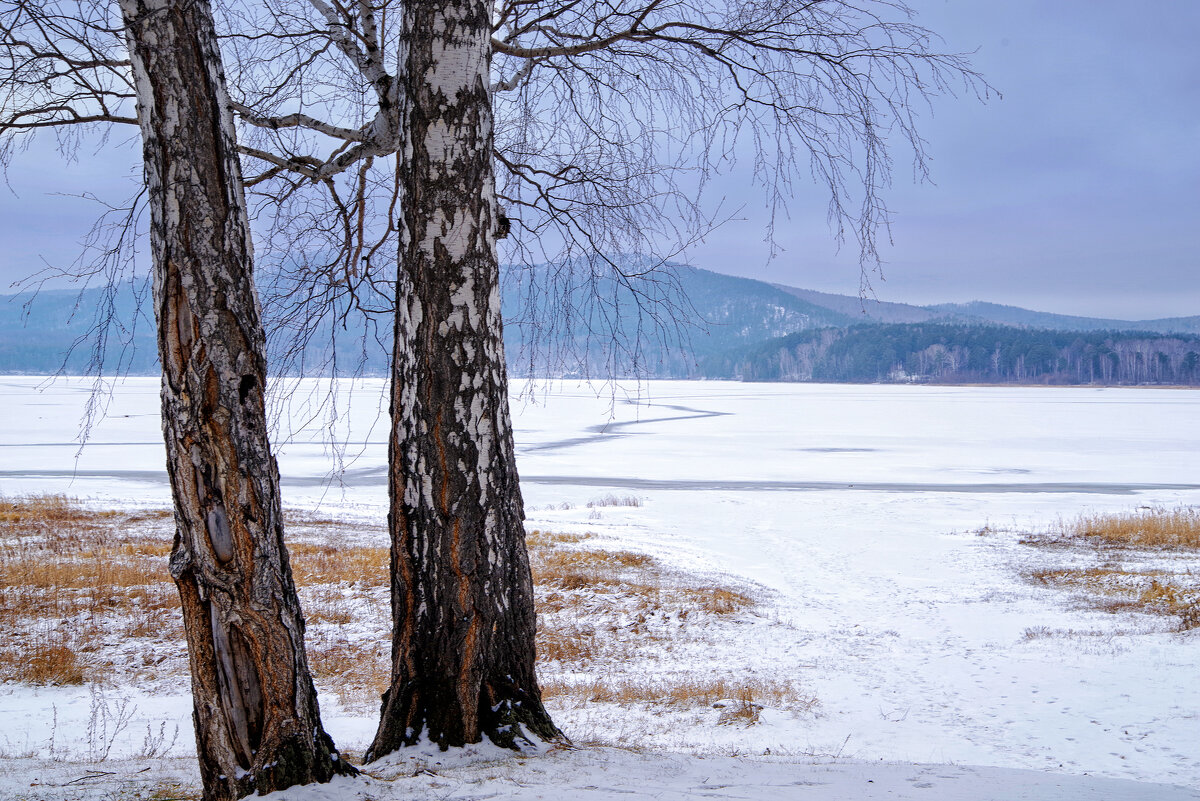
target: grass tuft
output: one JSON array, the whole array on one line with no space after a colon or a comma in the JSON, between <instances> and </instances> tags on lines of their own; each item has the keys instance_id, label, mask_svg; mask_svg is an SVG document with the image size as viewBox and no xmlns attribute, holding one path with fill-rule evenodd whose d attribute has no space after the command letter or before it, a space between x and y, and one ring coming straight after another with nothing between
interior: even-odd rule
<instances>
[{"instance_id":1,"label":"grass tuft","mask_svg":"<svg viewBox=\"0 0 1200 801\"><path fill-rule=\"evenodd\" d=\"M1061 536L1071 538L1087 538L1115 546L1179 549L1200 549L1200 507L1146 507L1127 513L1082 515L1074 520L1062 523L1060 527Z\"/></svg>"},{"instance_id":2,"label":"grass tuft","mask_svg":"<svg viewBox=\"0 0 1200 801\"><path fill-rule=\"evenodd\" d=\"M587 508L614 507L640 507L643 505L641 499L636 496L629 495L623 496L619 496L612 494L607 495L591 500L586 504Z\"/></svg>"},{"instance_id":3,"label":"grass tuft","mask_svg":"<svg viewBox=\"0 0 1200 801\"><path fill-rule=\"evenodd\" d=\"M1200 548L1200 507L1145 507L1128 513L1081 515L1073 520L1061 522L1047 533L1021 539L1027 545L1062 547L1090 552L1092 564L1042 568L1029 571L1027 576L1035 582L1072 591L1093 607L1108 612L1137 612L1176 618L1179 630L1200 628L1200 572L1197 568L1195 551Z\"/></svg>"},{"instance_id":4,"label":"grass tuft","mask_svg":"<svg viewBox=\"0 0 1200 801\"><path fill-rule=\"evenodd\" d=\"M76 651L65 638L58 637L35 642L26 654L27 658L20 670L20 679L29 683L43 685L82 685L85 680L84 670Z\"/></svg>"}]
</instances>

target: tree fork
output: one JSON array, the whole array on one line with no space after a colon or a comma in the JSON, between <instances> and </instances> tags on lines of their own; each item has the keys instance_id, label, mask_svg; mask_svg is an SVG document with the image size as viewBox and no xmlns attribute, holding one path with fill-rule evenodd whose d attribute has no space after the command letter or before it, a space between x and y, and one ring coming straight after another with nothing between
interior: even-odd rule
<instances>
[{"instance_id":1,"label":"tree fork","mask_svg":"<svg viewBox=\"0 0 1200 801\"><path fill-rule=\"evenodd\" d=\"M253 281L251 242L232 119L209 4L204 0L120 0L136 85L150 207L156 317L162 369L162 420L177 529L169 566L181 595L191 671L197 748L206 801L224 801L357 772L338 753L320 723L317 699L304 651L304 625L285 548L277 466L269 448L264 400L265 380L264 335Z\"/></svg>"},{"instance_id":2,"label":"tree fork","mask_svg":"<svg viewBox=\"0 0 1200 801\"><path fill-rule=\"evenodd\" d=\"M490 81L490 5L476 0L406 4L409 158L403 168L404 204L392 377L390 471L393 644L391 682L383 698L381 724L366 757L369 761L426 738L446 748L488 739L516 750L536 737L547 741L563 737L544 709L534 669L535 615L509 409L498 290L499 276L495 237L499 211L495 195Z\"/></svg>"}]
</instances>

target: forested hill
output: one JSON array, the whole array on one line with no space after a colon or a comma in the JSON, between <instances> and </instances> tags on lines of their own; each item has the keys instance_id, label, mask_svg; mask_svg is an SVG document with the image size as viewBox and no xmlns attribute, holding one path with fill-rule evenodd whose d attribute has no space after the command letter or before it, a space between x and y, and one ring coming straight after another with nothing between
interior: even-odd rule
<instances>
[{"instance_id":1,"label":"forested hill","mask_svg":"<svg viewBox=\"0 0 1200 801\"><path fill-rule=\"evenodd\" d=\"M510 372L516 375L636 376L682 378L697 377L697 363L727 351L802 330L852 325L856 320L846 314L809 302L764 282L673 264L667 278L626 282L588 276L588 270L575 270L564 277L544 265L532 268L502 268L502 306ZM641 268L633 263L631 273Z\"/></svg>"},{"instance_id":2,"label":"forested hill","mask_svg":"<svg viewBox=\"0 0 1200 801\"><path fill-rule=\"evenodd\" d=\"M697 360L803 329L851 324L853 319L839 312L804 301L766 283L675 264L660 278L621 282L606 275L604 270L550 268L544 265L531 268L502 267L502 307L510 372L515 375L550 375L695 377ZM137 376L157 373L157 347L147 285L125 283L111 293L101 289L43 291L34 298L0 295L0 374L86 374L98 351L103 350L107 373L121 370ZM271 304L264 304L269 363L283 373L324 374L332 363L345 372L385 376L389 368L391 320L386 314L368 320L349 307L339 307L323 321L299 320L275 321ZM385 309L387 299L377 295L364 305ZM113 320L104 339L96 336L104 319ZM633 274L644 268L631 257L626 265Z\"/></svg>"},{"instance_id":3,"label":"forested hill","mask_svg":"<svg viewBox=\"0 0 1200 801\"><path fill-rule=\"evenodd\" d=\"M515 376L557 376L677 378L701 377L793 381L939 381L1140 384L1196 384L1199 317L1130 322L1074 317L983 303L920 307L803 290L673 264L666 273L651 272L644 257L624 257L623 267L629 276L649 275L645 280L615 280L609 263L503 268L501 296L510 373ZM0 296L0 374L88 374L97 354L103 353L105 374L153 375L159 368L147 286L124 284L114 292L63 290L41 292L34 300ZM386 313L367 319L349 306L333 308L324 320L274 318L270 303L265 305L269 361L275 374L335 374L387 375L392 324ZM389 307L382 294L366 306ZM97 320L112 320L108 329L97 328Z\"/></svg>"},{"instance_id":4,"label":"forested hill","mask_svg":"<svg viewBox=\"0 0 1200 801\"><path fill-rule=\"evenodd\" d=\"M706 377L764 381L995 383L1200 385L1200 336L1131 332L1059 331L992 325L920 323L885 325L858 325L843 329L829 328L793 334L706 361L702 366Z\"/></svg>"}]
</instances>

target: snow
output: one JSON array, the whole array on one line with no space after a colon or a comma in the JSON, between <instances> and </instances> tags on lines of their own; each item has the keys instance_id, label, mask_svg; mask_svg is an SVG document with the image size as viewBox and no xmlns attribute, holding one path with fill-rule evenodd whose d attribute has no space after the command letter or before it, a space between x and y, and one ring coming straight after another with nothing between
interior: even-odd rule
<instances>
[{"instance_id":1,"label":"snow","mask_svg":"<svg viewBox=\"0 0 1200 801\"><path fill-rule=\"evenodd\" d=\"M616 749L597 749L585 751L558 751L527 760L501 757L458 765L433 765L427 760L414 761L416 770L390 782L367 779L340 779L327 786L299 788L265 796L280 801L333 801L387 798L441 798L459 801L494 799L612 801L639 798L679 801L694 799L811 799L815 801L867 801L875 799L982 801L1061 800L1132 801L1136 799L1179 801L1198 798L1191 790L1163 785L981 767L810 760L800 762L767 758L689 757L677 754L638 754Z\"/></svg>"},{"instance_id":2,"label":"snow","mask_svg":"<svg viewBox=\"0 0 1200 801\"><path fill-rule=\"evenodd\" d=\"M422 756L400 777L289 791L286 798L397 798L426 793L447 798L779 797L981 799L1200 798L1200 684L1194 681L1198 633L1174 631L1164 620L1080 608L1066 593L1025 583L1020 573L1048 556L1019 542L1021 534L1084 511L1126 511L1141 506L1200 503L1200 393L1169 389L1011 388L751 384L653 381L638 385L516 384L513 412L529 529L595 532L612 547L649 553L680 569L720 574L760 589L765 604L728 628L728 641L688 655L679 669L705 670L707 657L724 670L794 681L820 701L811 713L766 708L755 726L717 725L720 709L685 715L606 704L563 705L552 714L576 742L628 746L554 750L534 758ZM0 493L63 492L109 505L162 507L170 504L158 418L158 380L132 378L119 385L77 460L77 431L91 385L83 380L0 379ZM306 381L280 416L278 453L287 507L378 521L386 510L386 393L382 381L363 381L339 399L339 419L331 424L307 405L329 387ZM0 797L75 798L60 784L84 773L93 700L85 689L0 686L0 708L14 724L0 738ZM135 759L148 730L178 723L181 735L155 774L195 783L186 759L193 752L186 687L174 693L122 690L138 708L111 759ZM322 695L326 726L341 747L361 751L374 733L374 720ZM638 507L586 506L606 494L637 496ZM28 788L31 771L42 773L43 796ZM116 763L126 774L146 761Z\"/></svg>"}]
</instances>

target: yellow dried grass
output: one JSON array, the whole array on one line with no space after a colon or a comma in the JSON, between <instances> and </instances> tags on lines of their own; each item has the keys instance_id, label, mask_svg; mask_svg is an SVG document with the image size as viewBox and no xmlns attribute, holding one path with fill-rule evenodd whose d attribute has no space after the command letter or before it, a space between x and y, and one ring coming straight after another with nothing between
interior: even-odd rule
<instances>
[{"instance_id":1,"label":"yellow dried grass","mask_svg":"<svg viewBox=\"0 0 1200 801\"><path fill-rule=\"evenodd\" d=\"M0 528L0 585L0 678L47 683L86 681L102 675L105 636L146 641L147 654L169 641L182 645L183 634L177 594L166 569L172 523L169 510L123 513L89 509L65 496L40 496L4 501ZM646 554L581 547L594 534L530 531L527 538L541 615L537 646L540 660L576 667L618 657L634 648L672 648L670 639L688 635L681 631L669 635L649 623L655 616L675 618L679 623L695 615L730 615L751 606L754 600L740 591L666 571L662 564ZM336 521L302 519L299 525L320 530L321 541L289 544L293 572L309 622L309 656L316 680L336 688L352 701L375 704L388 681L388 548L338 544L350 538ZM346 643L338 627L364 620L377 637L370 645ZM72 638L33 635L62 620L72 620ZM183 671L183 661L152 661L164 671ZM604 611L618 606L626 616L619 626ZM695 694L696 690L678 689L675 693Z\"/></svg>"},{"instance_id":2,"label":"yellow dried grass","mask_svg":"<svg viewBox=\"0 0 1200 801\"><path fill-rule=\"evenodd\" d=\"M363 643L351 643L344 641L310 643L307 647L309 663L315 680L329 686L340 695L343 706L367 706L375 710L383 693L388 687L390 676L390 666L386 639L377 642Z\"/></svg>"},{"instance_id":3,"label":"yellow dried grass","mask_svg":"<svg viewBox=\"0 0 1200 801\"><path fill-rule=\"evenodd\" d=\"M680 708L709 707L723 701L732 701L734 707L740 705L747 708L764 706L801 711L812 710L817 704L817 699L791 683L757 678L719 678L697 679L692 676L651 681L623 680L609 681L596 679L584 682L554 681L543 684L543 695L548 699L589 703L612 703L621 705L646 704Z\"/></svg>"},{"instance_id":4,"label":"yellow dried grass","mask_svg":"<svg viewBox=\"0 0 1200 801\"><path fill-rule=\"evenodd\" d=\"M1106 559L1106 564L1081 567L1075 566L1032 570L1027 574L1033 581L1075 591L1096 608L1111 612L1132 611L1177 617L1181 629L1200 628L1200 576L1194 566L1194 551L1200 548L1200 507L1179 506L1172 508L1157 505L1123 513L1083 514L1071 520L1061 521L1047 533L1022 539L1023 543L1036 546L1085 547L1094 550L1096 557Z\"/></svg>"},{"instance_id":5,"label":"yellow dried grass","mask_svg":"<svg viewBox=\"0 0 1200 801\"><path fill-rule=\"evenodd\" d=\"M1063 522L1060 527L1061 536L1086 538L1112 545L1142 547L1200 549L1200 508L1181 506L1176 508L1157 507L1143 508L1132 512L1100 514L1084 514L1073 520Z\"/></svg>"},{"instance_id":6,"label":"yellow dried grass","mask_svg":"<svg viewBox=\"0 0 1200 801\"><path fill-rule=\"evenodd\" d=\"M386 587L389 583L389 549L385 547L361 546L341 546L328 541L320 543L297 542L289 543L288 547L294 578L298 585L355 584L370 587Z\"/></svg>"},{"instance_id":7,"label":"yellow dried grass","mask_svg":"<svg viewBox=\"0 0 1200 801\"><path fill-rule=\"evenodd\" d=\"M61 494L34 494L10 499L0 495L0 526L19 524L26 526L50 524L94 522L99 519L115 517L120 513L111 510L97 511L82 506L77 499Z\"/></svg>"}]
</instances>

